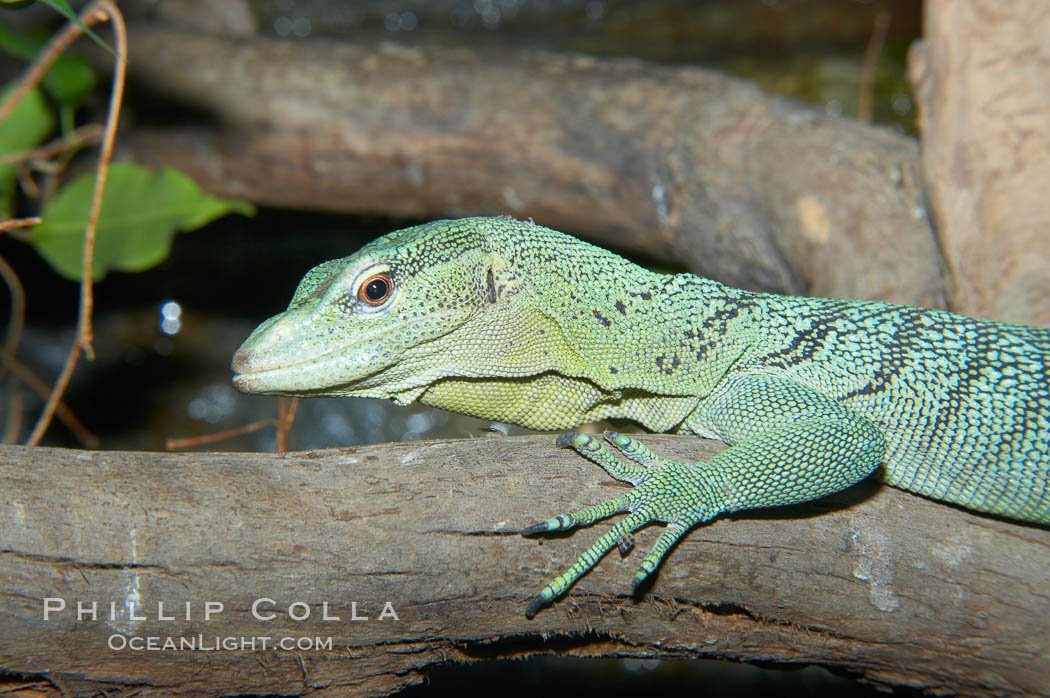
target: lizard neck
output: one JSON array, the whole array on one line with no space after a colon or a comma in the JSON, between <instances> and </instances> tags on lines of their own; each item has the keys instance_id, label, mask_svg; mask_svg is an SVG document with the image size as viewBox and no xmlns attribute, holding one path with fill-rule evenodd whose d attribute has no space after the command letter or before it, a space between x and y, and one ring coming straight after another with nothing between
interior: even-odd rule
<instances>
[{"instance_id":1,"label":"lizard neck","mask_svg":"<svg viewBox=\"0 0 1050 698\"><path fill-rule=\"evenodd\" d=\"M488 369L435 380L417 398L425 404L536 429L565 429L600 419L630 419L654 431L676 431L756 340L756 296L691 274L658 275L616 257L619 264L606 266L598 284L591 269L591 284L567 267L559 283L546 284L530 295L536 301L512 313L501 312L500 336L507 339L473 344L471 365ZM545 363L534 361L540 355L549 358Z\"/></svg>"},{"instance_id":2,"label":"lizard neck","mask_svg":"<svg viewBox=\"0 0 1050 698\"><path fill-rule=\"evenodd\" d=\"M629 307L625 325L617 335L623 338L618 344L613 361L608 362L609 375L595 377L604 385L622 391L624 397L607 416L631 419L655 431L692 430L683 424L702 401L748 353L759 341L762 309L761 296L727 287L714 281L690 274L671 275L659 275L649 280L650 290L646 295L634 296L639 302ZM618 365L620 370L614 373L610 369Z\"/></svg>"},{"instance_id":3,"label":"lizard neck","mask_svg":"<svg viewBox=\"0 0 1050 698\"><path fill-rule=\"evenodd\" d=\"M629 390L656 395L704 397L719 383L729 368L758 341L763 306L760 295L727 287L717 282L690 274L663 275L632 265L614 278L577 297L575 306L566 320L558 319L580 359L564 367L569 374L583 377L606 390Z\"/></svg>"}]
</instances>

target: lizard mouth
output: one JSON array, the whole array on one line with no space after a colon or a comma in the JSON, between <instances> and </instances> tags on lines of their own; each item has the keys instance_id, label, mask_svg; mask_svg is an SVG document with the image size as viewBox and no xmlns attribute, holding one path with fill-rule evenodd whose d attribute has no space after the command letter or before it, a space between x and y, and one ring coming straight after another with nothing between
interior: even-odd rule
<instances>
[{"instance_id":1,"label":"lizard mouth","mask_svg":"<svg viewBox=\"0 0 1050 698\"><path fill-rule=\"evenodd\" d=\"M252 363L259 358L258 353L242 346L234 354L231 364L231 368L234 373L234 383L237 384L251 378L263 377L280 373L287 370L318 362L340 351L340 347L317 355L304 358L297 361L282 363L281 365L267 368L257 369L253 368Z\"/></svg>"},{"instance_id":2,"label":"lizard mouth","mask_svg":"<svg viewBox=\"0 0 1050 698\"><path fill-rule=\"evenodd\" d=\"M336 375L341 363L342 350L336 349L310 358L276 367L253 371L239 368L251 360L251 353L246 351L242 356L240 349L234 356L233 367L235 374L232 380L235 388L243 393L296 396L320 396L345 394L355 386L385 371L387 367L377 367L345 381L333 380L324 377ZM322 380L316 379L319 374Z\"/></svg>"},{"instance_id":3,"label":"lizard mouth","mask_svg":"<svg viewBox=\"0 0 1050 698\"><path fill-rule=\"evenodd\" d=\"M244 393L265 393L283 391L291 393L302 393L310 390L297 387L300 383L296 379L296 375L305 375L308 367L320 368L323 363L334 358L339 350L328 351L322 354L267 368L255 369L251 365L261 357L254 350L241 348L234 355L231 366L234 373L232 380L235 388Z\"/></svg>"},{"instance_id":4,"label":"lizard mouth","mask_svg":"<svg viewBox=\"0 0 1050 698\"><path fill-rule=\"evenodd\" d=\"M370 364L374 367L378 362L374 355L362 360L354 349L354 345L360 346L384 334L389 328L361 336L351 346L337 344L319 353L306 355L299 353L308 343L291 333L283 337L273 326L260 336L250 336L235 353L231 362L234 386L243 393L259 393L301 395L344 384L351 384L375 372L364 367ZM365 368L359 376L336 381L334 377L345 373L347 366L356 364Z\"/></svg>"},{"instance_id":5,"label":"lizard mouth","mask_svg":"<svg viewBox=\"0 0 1050 698\"><path fill-rule=\"evenodd\" d=\"M299 353L307 342L293 333L282 338L273 325L258 337L250 336L234 354L231 364L234 385L240 392L260 394L307 395L314 394L345 394L346 390L383 372L400 359L400 352L378 353L367 349L383 337L421 322L424 318L399 322L356 337L349 344L337 344L319 353L304 356ZM450 327L442 330L437 337L451 331ZM443 318L451 313L440 313ZM268 335L276 331L276 336Z\"/></svg>"}]
</instances>

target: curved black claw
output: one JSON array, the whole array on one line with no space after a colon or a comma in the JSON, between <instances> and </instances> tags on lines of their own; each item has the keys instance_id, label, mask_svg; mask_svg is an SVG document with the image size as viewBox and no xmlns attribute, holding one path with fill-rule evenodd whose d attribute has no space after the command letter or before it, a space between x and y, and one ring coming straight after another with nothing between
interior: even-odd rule
<instances>
[{"instance_id":1,"label":"curved black claw","mask_svg":"<svg viewBox=\"0 0 1050 698\"><path fill-rule=\"evenodd\" d=\"M632 597L637 598L641 595L644 590L648 587L651 580L651 575L647 575L643 577L635 576L631 582L631 587Z\"/></svg>"},{"instance_id":2,"label":"curved black claw","mask_svg":"<svg viewBox=\"0 0 1050 698\"><path fill-rule=\"evenodd\" d=\"M573 448L575 439L577 435L575 432L570 432L559 435L556 439L555 445L559 448Z\"/></svg>"},{"instance_id":3,"label":"curved black claw","mask_svg":"<svg viewBox=\"0 0 1050 698\"><path fill-rule=\"evenodd\" d=\"M534 523L520 530L520 535L529 536L547 532L549 528L548 524L545 520L540 522Z\"/></svg>"},{"instance_id":4,"label":"curved black claw","mask_svg":"<svg viewBox=\"0 0 1050 698\"><path fill-rule=\"evenodd\" d=\"M541 595L537 595L527 604L525 611L525 615L527 619L532 619L540 609L549 602Z\"/></svg>"}]
</instances>

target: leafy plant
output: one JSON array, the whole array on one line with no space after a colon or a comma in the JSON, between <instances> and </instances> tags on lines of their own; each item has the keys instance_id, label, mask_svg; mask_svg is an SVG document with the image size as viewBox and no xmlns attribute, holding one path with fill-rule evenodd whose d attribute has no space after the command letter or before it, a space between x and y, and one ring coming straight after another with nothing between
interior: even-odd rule
<instances>
[{"instance_id":1,"label":"leafy plant","mask_svg":"<svg viewBox=\"0 0 1050 698\"><path fill-rule=\"evenodd\" d=\"M186 175L171 168L154 172L130 163L114 163L110 169L97 226L92 272L94 281L101 280L110 269L131 272L140 271L158 264L168 255L173 237L177 232L195 229L232 211L251 216L253 209L247 202L223 199L205 193ZM69 279L79 280L81 276L84 231L89 215L94 184L94 174L84 174L68 183L59 194L43 211L41 224L32 229L32 244L57 272Z\"/></svg>"},{"instance_id":2,"label":"leafy plant","mask_svg":"<svg viewBox=\"0 0 1050 698\"><path fill-rule=\"evenodd\" d=\"M99 37L96 33L83 23L81 19L68 3L68 0L39 0L49 6L68 20L78 25L82 31L115 57L116 53L112 47ZM20 6L25 4L25 0L0 0L0 6Z\"/></svg>"},{"instance_id":3,"label":"leafy plant","mask_svg":"<svg viewBox=\"0 0 1050 698\"><path fill-rule=\"evenodd\" d=\"M246 201L222 199L203 192L190 177L171 168L155 171L131 163L116 163L111 166L97 226L92 269L93 281L101 280L109 270L136 272L152 267L167 258L175 233L193 230L230 212L253 215L255 209ZM17 184L17 164L3 164L3 156L33 150L54 131L56 118L47 98L51 97L59 110L73 110L97 83L94 73L84 58L67 53L57 59L40 82L44 90L33 88L0 125L0 219L13 217ZM65 184L50 201L43 202L43 222L21 237L31 244L60 275L73 280L81 279L84 233L89 218L95 175L86 173ZM24 37L0 27L0 49L27 60L33 59L45 42ZM16 86L12 83L0 90L0 105L6 100Z\"/></svg>"},{"instance_id":4,"label":"leafy plant","mask_svg":"<svg viewBox=\"0 0 1050 698\"><path fill-rule=\"evenodd\" d=\"M54 119L40 90L33 88L15 108L7 119L0 123L0 158L5 154L32 149L44 141L53 129ZM0 219L10 218L13 214L17 177L17 170L14 164L0 164ZM14 85L7 85L0 92L0 103L5 102L14 89Z\"/></svg>"},{"instance_id":5,"label":"leafy plant","mask_svg":"<svg viewBox=\"0 0 1050 698\"><path fill-rule=\"evenodd\" d=\"M86 57L77 54L67 53L58 57L42 79L41 84L47 95L62 105L77 106L94 88L97 82L95 73ZM40 54L46 43L46 37L22 36L0 25L0 49L12 56L28 62Z\"/></svg>"},{"instance_id":6,"label":"leafy plant","mask_svg":"<svg viewBox=\"0 0 1050 698\"><path fill-rule=\"evenodd\" d=\"M55 413L80 435L90 437L60 401L82 353L92 358L93 281L102 279L110 269L135 272L156 265L168 255L175 232L195 229L228 212L254 213L249 202L217 198L202 191L188 176L167 167L155 172L132 163L110 165L125 80L127 36L123 15L113 0L93 0L78 17L64 0L42 0L67 16L71 22L46 43L0 29L0 49L33 62L21 80L0 90L0 231L30 242L60 275L80 281L80 298L75 339L27 443L38 444ZM110 20L116 39L114 71L106 123L75 127L76 107L95 85L95 75L85 61L64 53L72 41L85 32L101 43L87 25ZM0 377L11 366L33 386L43 383L14 357L24 319L23 292L14 270L0 259L3 280L11 289L12 317L0 356ZM96 172L76 177L54 193L55 184L77 150L92 141L101 145ZM42 217L11 219L17 205L16 188L20 174L27 184L26 193L42 211ZM58 114L60 139L42 145L56 125L52 106ZM39 189L30 174L32 168L43 171L47 185ZM0 10L14 3L0 0ZM21 229L36 226L29 234Z\"/></svg>"}]
</instances>

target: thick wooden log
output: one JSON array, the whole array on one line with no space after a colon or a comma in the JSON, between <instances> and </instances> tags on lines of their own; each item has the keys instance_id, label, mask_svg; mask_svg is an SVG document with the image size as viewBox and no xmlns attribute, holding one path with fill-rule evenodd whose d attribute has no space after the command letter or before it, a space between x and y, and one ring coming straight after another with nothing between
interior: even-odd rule
<instances>
[{"instance_id":1,"label":"thick wooden log","mask_svg":"<svg viewBox=\"0 0 1050 698\"><path fill-rule=\"evenodd\" d=\"M966 314L1050 327L1050 238L1047 234L1050 206L1047 188L1050 177L1050 41L1050 2L1000 2L993 0L955 0L924 3L924 40L910 52L910 72L918 103L923 144L923 164L931 205L947 264L952 308Z\"/></svg>"},{"instance_id":2,"label":"thick wooden log","mask_svg":"<svg viewBox=\"0 0 1050 698\"><path fill-rule=\"evenodd\" d=\"M1049 675L1050 531L975 515L872 483L812 505L724 518L693 531L671 554L651 588L637 601L626 594L640 556L654 541L660 527L643 529L630 556L609 555L562 600L530 621L521 614L525 602L547 578L566 566L608 525L545 539L525 539L514 532L529 522L614 496L622 487L572 452L556 451L549 436L397 444L286 454L92 452L7 446L0 449L0 578L4 579L0 619L0 667L9 673L48 680L71 695L212 695L230 692L377 695L419 680L427 668L441 662L553 652L644 657L712 657L830 665L882 682L975 696L1045 694ZM707 458L720 446L691 437L649 436L647 442L671 457ZM212 651L151 651L168 640L231 648ZM97 616L77 619L78 604Z\"/></svg>"},{"instance_id":3,"label":"thick wooden log","mask_svg":"<svg viewBox=\"0 0 1050 698\"><path fill-rule=\"evenodd\" d=\"M427 218L508 213L659 259L686 265L698 273L743 287L848 298L891 300L930 307L945 307L940 254L926 214L917 142L889 130L827 115L812 106L764 93L750 83L698 68L672 68L635 61L529 52L483 54L464 49L419 49L310 39L298 42L252 37L215 37L141 22L132 27L129 67L134 84L208 115L207 119L150 128L146 123L122 136L123 157L181 168L212 191L277 206Z\"/></svg>"}]
</instances>

